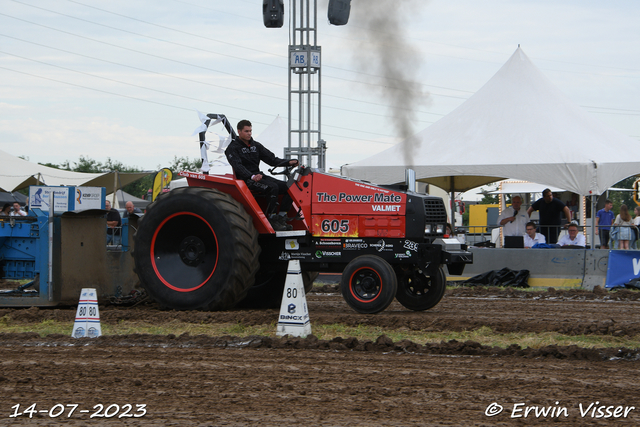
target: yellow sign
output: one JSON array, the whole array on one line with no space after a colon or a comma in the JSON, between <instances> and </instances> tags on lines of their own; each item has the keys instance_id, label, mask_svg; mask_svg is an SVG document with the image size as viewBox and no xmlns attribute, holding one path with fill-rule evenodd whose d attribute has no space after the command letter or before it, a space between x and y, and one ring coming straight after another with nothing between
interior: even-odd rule
<instances>
[{"instance_id":1,"label":"yellow sign","mask_svg":"<svg viewBox=\"0 0 640 427\"><path fill-rule=\"evenodd\" d=\"M155 201L156 198L169 183L172 179L172 172L166 168L162 168L156 175L154 179L152 201Z\"/></svg>"}]
</instances>

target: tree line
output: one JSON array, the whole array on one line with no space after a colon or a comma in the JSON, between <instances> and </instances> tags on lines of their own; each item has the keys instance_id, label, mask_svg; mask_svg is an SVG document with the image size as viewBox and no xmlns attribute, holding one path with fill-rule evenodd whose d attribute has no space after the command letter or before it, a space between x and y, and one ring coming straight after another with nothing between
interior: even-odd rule
<instances>
[{"instance_id":1,"label":"tree line","mask_svg":"<svg viewBox=\"0 0 640 427\"><path fill-rule=\"evenodd\" d=\"M139 172L149 172L149 175L123 187L122 190L132 195L140 198L144 198L148 190L152 188L155 175L154 171L147 171L136 166L128 166L119 161L109 158L103 163L88 157L81 156L77 162L64 161L60 164L46 163L39 163L41 165L67 171L90 173L103 173L115 171L126 173ZM201 159L190 159L187 157L182 157L174 156L173 161L166 167L172 172L174 180L177 176L177 173L181 171L190 171L195 172L199 171L202 164ZM164 167L158 166L158 170Z\"/></svg>"}]
</instances>

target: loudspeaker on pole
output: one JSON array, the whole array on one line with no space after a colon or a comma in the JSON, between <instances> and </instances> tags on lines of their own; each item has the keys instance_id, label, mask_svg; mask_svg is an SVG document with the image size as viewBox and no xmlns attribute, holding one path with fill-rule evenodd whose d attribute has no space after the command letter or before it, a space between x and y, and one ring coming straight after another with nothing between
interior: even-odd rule
<instances>
[{"instance_id":1,"label":"loudspeaker on pole","mask_svg":"<svg viewBox=\"0 0 640 427\"><path fill-rule=\"evenodd\" d=\"M311 328L310 321L299 260L290 260L289 262L277 328L277 335L280 336L288 335L300 337L305 337L311 334Z\"/></svg>"},{"instance_id":2,"label":"loudspeaker on pole","mask_svg":"<svg viewBox=\"0 0 640 427\"><path fill-rule=\"evenodd\" d=\"M101 329L96 288L83 288L81 291L72 334L72 337L77 338L81 338L85 337L94 338L101 335Z\"/></svg>"}]
</instances>

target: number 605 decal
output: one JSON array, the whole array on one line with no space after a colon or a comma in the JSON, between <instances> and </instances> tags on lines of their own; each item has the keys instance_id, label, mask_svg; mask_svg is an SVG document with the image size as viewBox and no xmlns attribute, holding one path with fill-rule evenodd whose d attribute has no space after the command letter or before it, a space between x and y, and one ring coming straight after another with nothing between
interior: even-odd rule
<instances>
[{"instance_id":1,"label":"number 605 decal","mask_svg":"<svg viewBox=\"0 0 640 427\"><path fill-rule=\"evenodd\" d=\"M349 229L349 219L344 219L340 220L334 219L332 220L326 219L321 222L321 228L324 233L330 233L328 232L336 233L340 232L341 233L348 233Z\"/></svg>"},{"instance_id":2,"label":"number 605 decal","mask_svg":"<svg viewBox=\"0 0 640 427\"><path fill-rule=\"evenodd\" d=\"M312 217L312 233L314 236L329 237L358 237L358 217L349 215L318 215Z\"/></svg>"}]
</instances>

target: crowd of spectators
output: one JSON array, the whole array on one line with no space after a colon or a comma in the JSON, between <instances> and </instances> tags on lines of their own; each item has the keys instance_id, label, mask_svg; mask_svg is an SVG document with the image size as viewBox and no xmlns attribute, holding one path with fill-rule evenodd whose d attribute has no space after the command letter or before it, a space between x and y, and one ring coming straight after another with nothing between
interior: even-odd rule
<instances>
[{"instance_id":1,"label":"crowd of spectators","mask_svg":"<svg viewBox=\"0 0 640 427\"><path fill-rule=\"evenodd\" d=\"M572 211L571 207L575 205L575 197L566 205L554 196L550 189L544 189L543 197L533 203L526 212L521 209L523 198L517 195L513 195L511 205L504 209L498 218L498 225L503 227L503 236L522 236L524 248L556 246L573 247L586 247L586 238L578 222L572 219ZM595 216L595 233L600 239L600 249L640 249L640 206L634 209L635 219L625 204L621 205L617 216L613 211L613 202L607 199L603 208L598 211ZM539 211L539 225L530 220L530 215L535 211ZM566 227L567 233L560 236L561 229ZM566 217L566 224L562 227L562 221Z\"/></svg>"},{"instance_id":2,"label":"crowd of spectators","mask_svg":"<svg viewBox=\"0 0 640 427\"><path fill-rule=\"evenodd\" d=\"M18 201L13 203L5 203L0 211L0 216L12 216L10 217L17 216L27 216L27 206L23 207Z\"/></svg>"}]
</instances>

